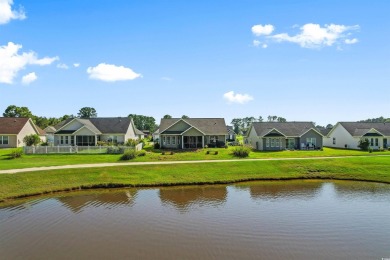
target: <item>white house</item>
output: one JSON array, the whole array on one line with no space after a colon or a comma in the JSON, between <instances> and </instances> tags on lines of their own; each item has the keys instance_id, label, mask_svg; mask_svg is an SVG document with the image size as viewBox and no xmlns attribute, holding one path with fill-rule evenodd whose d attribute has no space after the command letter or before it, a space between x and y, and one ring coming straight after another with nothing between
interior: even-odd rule
<instances>
[{"instance_id":1,"label":"white house","mask_svg":"<svg viewBox=\"0 0 390 260\"><path fill-rule=\"evenodd\" d=\"M328 134L324 140L324 146L336 148L361 149L358 146L360 139L368 139L371 148L373 149L388 148L390 137L390 123L377 123L355 122L338 122Z\"/></svg>"}]
</instances>

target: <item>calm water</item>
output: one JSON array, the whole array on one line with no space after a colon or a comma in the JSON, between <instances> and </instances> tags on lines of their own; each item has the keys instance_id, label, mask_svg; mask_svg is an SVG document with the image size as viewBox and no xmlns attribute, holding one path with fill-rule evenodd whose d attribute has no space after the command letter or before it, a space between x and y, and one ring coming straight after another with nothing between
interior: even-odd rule
<instances>
[{"instance_id":1,"label":"calm water","mask_svg":"<svg viewBox=\"0 0 390 260\"><path fill-rule=\"evenodd\" d=\"M390 185L357 182L287 181L283 182L255 182L224 186L206 186L98 191L63 194L54 197L31 200L18 205L0 208L0 259L116 259L120 258L145 259L378 259L390 257Z\"/></svg>"}]
</instances>

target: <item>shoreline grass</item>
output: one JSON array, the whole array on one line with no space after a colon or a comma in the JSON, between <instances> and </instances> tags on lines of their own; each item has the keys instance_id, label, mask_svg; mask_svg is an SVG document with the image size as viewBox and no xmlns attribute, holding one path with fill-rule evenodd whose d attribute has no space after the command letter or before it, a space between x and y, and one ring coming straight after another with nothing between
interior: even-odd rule
<instances>
[{"instance_id":1,"label":"shoreline grass","mask_svg":"<svg viewBox=\"0 0 390 260\"><path fill-rule=\"evenodd\" d=\"M200 164L158 165L119 166L101 168L67 169L52 171L42 171L0 175L0 202L8 201L12 199L64 191L100 188L149 187L179 185L220 184L226 184L245 181L260 180L322 179L352 180L378 182L390 184L390 159L386 157L353 157L351 158L344 158L320 160L304 160L296 161L290 160L268 161L248 161Z\"/></svg>"},{"instance_id":2,"label":"shoreline grass","mask_svg":"<svg viewBox=\"0 0 390 260\"><path fill-rule=\"evenodd\" d=\"M7 158L12 149L0 149L0 170L17 169L34 167L49 166L71 165L84 164L107 163L118 163L118 166L124 162L119 160L121 155L115 154L58 154L36 155L23 155L22 158L13 159L13 160ZM177 151L172 155L168 153L162 155L159 149L155 151L151 150L146 152L145 156L136 157L132 162L152 162L175 161L211 160L221 160L238 159L231 154L234 147L229 147L228 149L220 148L215 148L201 149L194 151ZM390 151L368 153L363 151L327 148L322 151L278 151L274 152L252 151L247 158L241 160L250 159L281 158L298 158L321 157L361 156L390 155ZM214 151L208 154L207 151Z\"/></svg>"}]
</instances>

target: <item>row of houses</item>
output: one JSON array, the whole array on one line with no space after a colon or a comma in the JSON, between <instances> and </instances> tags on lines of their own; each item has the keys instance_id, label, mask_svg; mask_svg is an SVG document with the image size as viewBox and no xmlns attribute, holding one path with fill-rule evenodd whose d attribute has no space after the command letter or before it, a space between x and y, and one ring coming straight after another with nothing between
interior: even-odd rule
<instances>
[{"instance_id":1,"label":"row of houses","mask_svg":"<svg viewBox=\"0 0 390 260\"><path fill-rule=\"evenodd\" d=\"M337 148L359 149L358 144L361 139L367 139L372 149L388 148L390 137L390 123L374 123L338 122L329 132L323 132L316 128L312 122L256 122L251 124L244 138L246 144L257 150L272 151L291 149L297 150L308 149L319 149L325 146ZM96 146L100 142L111 142L121 144L125 143L128 139L140 139L144 138L144 133L136 128L132 119L127 117L97 118L84 119L80 118L70 118L54 126L50 126L43 130L36 126L30 118L0 118L0 148L18 147L23 146L23 139L26 135L35 134L39 135L42 141L61 146L75 145L80 146ZM227 126L223 118L173 118L169 119L161 119L159 129L153 134L153 138L159 142L161 148L172 149L187 149L224 146L226 142L235 140L235 134L232 127Z\"/></svg>"}]
</instances>

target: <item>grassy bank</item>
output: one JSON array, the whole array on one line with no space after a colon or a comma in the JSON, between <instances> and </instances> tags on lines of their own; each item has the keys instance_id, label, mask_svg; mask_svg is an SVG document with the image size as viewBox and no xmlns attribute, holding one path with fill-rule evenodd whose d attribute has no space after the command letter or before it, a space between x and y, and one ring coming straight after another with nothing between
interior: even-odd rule
<instances>
[{"instance_id":1,"label":"grassy bank","mask_svg":"<svg viewBox=\"0 0 390 260\"><path fill-rule=\"evenodd\" d=\"M22 196L35 195L59 191L63 191L75 189L107 187L146 186L178 185L183 184L198 184L229 183L250 180L272 180L295 179L299 178L361 180L390 183L390 159L386 157L357 157L353 158L346 158L315 160L289 161L252 161L198 164L166 165L124 166L101 168L58 170L50 172L46 171L5 175L0 175L0 201Z\"/></svg>"},{"instance_id":2,"label":"grassy bank","mask_svg":"<svg viewBox=\"0 0 390 260\"><path fill-rule=\"evenodd\" d=\"M116 162L120 163L119 159L121 155L103 154L59 154L37 155L25 155L21 158L10 160L7 155L11 152L11 149L0 149L0 170L47 166L70 165L80 164L101 163L111 163ZM202 149L194 151L174 151L173 155L167 154L163 155L160 150L155 150L149 149L145 156L139 157L131 161L140 162L153 161L157 162L164 161L176 161L199 160L236 159L231 153L232 146L227 149L222 148ZM294 158L321 157L375 155L379 154L384 155L390 155L389 151L369 153L362 151L338 149L324 148L324 151L287 151L267 152L255 151L251 152L248 158ZM208 155L207 151L213 151ZM213 153L217 150L218 154Z\"/></svg>"}]
</instances>

